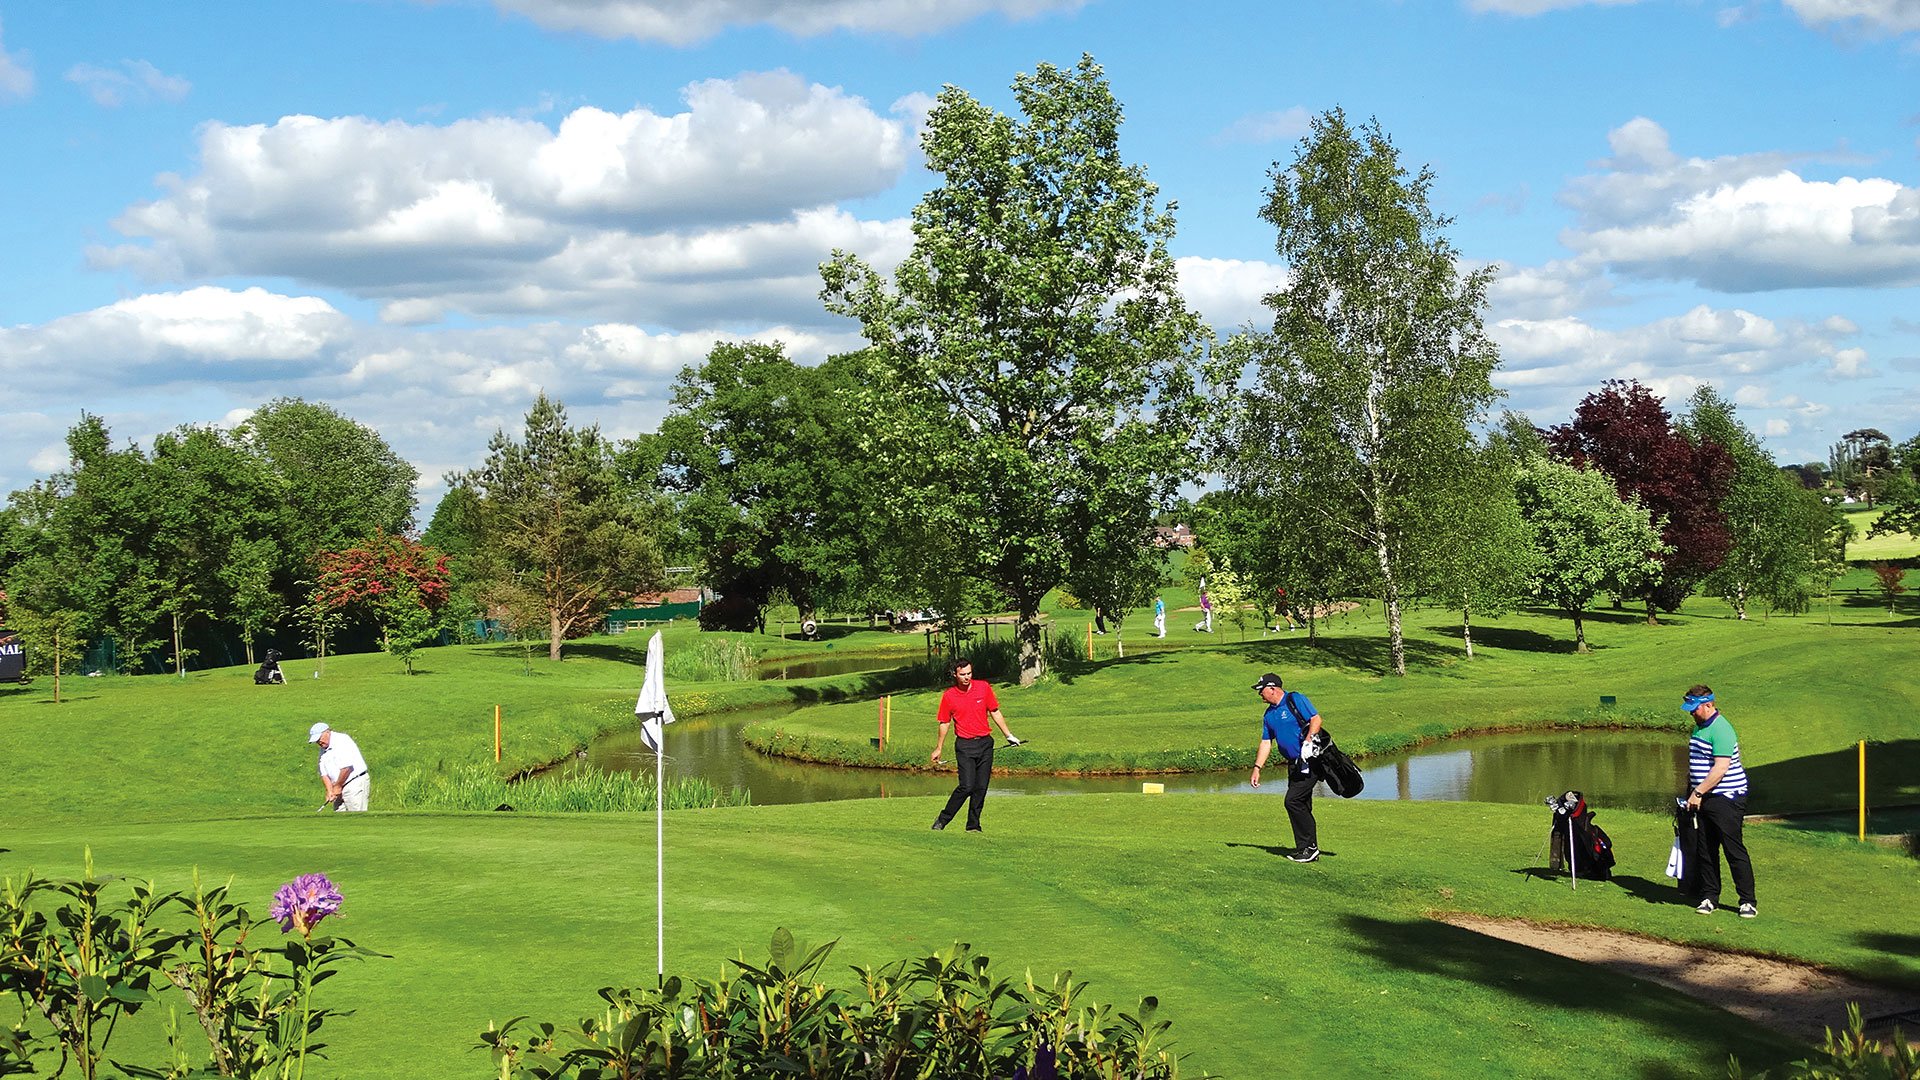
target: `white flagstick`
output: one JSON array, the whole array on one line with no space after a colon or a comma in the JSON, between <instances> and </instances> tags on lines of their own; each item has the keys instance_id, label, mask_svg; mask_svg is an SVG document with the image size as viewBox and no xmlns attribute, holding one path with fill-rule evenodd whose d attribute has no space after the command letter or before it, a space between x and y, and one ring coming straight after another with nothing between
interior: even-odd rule
<instances>
[{"instance_id":1,"label":"white flagstick","mask_svg":"<svg viewBox=\"0 0 1920 1080\"><path fill-rule=\"evenodd\" d=\"M656 850L657 872L656 892L657 902L657 933L656 952L660 985L664 986L664 781L664 723L660 730L660 740L656 755Z\"/></svg>"},{"instance_id":2,"label":"white flagstick","mask_svg":"<svg viewBox=\"0 0 1920 1080\"><path fill-rule=\"evenodd\" d=\"M641 738L656 752L656 905L657 927L656 954L660 979L664 986L664 730L674 719L664 684L663 642L661 634L657 631L649 642L646 679L636 704L636 715L642 717Z\"/></svg>"}]
</instances>

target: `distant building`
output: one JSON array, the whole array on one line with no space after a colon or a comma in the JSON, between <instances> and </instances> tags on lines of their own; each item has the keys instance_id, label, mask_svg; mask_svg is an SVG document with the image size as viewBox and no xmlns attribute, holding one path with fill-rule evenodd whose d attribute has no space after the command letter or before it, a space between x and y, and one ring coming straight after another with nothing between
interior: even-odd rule
<instances>
[{"instance_id":1,"label":"distant building","mask_svg":"<svg viewBox=\"0 0 1920 1080\"><path fill-rule=\"evenodd\" d=\"M1171 526L1156 526L1153 531L1153 540L1156 545L1165 548L1175 547L1188 548L1193 546L1195 539L1189 527L1185 524L1178 524Z\"/></svg>"}]
</instances>

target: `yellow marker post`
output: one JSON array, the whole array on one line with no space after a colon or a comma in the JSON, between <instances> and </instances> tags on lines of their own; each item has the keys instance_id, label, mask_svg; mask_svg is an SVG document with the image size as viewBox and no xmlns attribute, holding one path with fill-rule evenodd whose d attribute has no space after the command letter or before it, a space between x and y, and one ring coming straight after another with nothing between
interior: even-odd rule
<instances>
[{"instance_id":1,"label":"yellow marker post","mask_svg":"<svg viewBox=\"0 0 1920 1080\"><path fill-rule=\"evenodd\" d=\"M884 708L883 717L883 746L885 741L890 739L891 721L891 699L889 694L883 697Z\"/></svg>"},{"instance_id":2,"label":"yellow marker post","mask_svg":"<svg viewBox=\"0 0 1920 1080\"><path fill-rule=\"evenodd\" d=\"M496 763L501 762L502 750L502 709L501 705L496 705L495 713L494 740L494 754Z\"/></svg>"},{"instance_id":3,"label":"yellow marker post","mask_svg":"<svg viewBox=\"0 0 1920 1080\"><path fill-rule=\"evenodd\" d=\"M1086 657L1090 662L1093 658L1093 628L1090 622L1086 627Z\"/></svg>"},{"instance_id":4,"label":"yellow marker post","mask_svg":"<svg viewBox=\"0 0 1920 1080\"><path fill-rule=\"evenodd\" d=\"M1866 745L1865 740L1861 740L1858 745L1859 777L1859 838L1863 843L1866 838L1867 803L1866 788Z\"/></svg>"},{"instance_id":5,"label":"yellow marker post","mask_svg":"<svg viewBox=\"0 0 1920 1080\"><path fill-rule=\"evenodd\" d=\"M1142 782L1142 794L1164 794L1164 783L1160 782Z\"/></svg>"}]
</instances>

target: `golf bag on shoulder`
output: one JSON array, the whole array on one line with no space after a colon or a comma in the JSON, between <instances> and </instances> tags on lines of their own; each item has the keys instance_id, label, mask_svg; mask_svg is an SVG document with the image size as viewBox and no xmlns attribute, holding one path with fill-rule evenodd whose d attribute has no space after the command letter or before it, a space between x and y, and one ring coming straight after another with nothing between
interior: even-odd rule
<instances>
[{"instance_id":1,"label":"golf bag on shoulder","mask_svg":"<svg viewBox=\"0 0 1920 1080\"><path fill-rule=\"evenodd\" d=\"M1549 870L1571 869L1576 879L1603 881L1610 879L1615 860L1611 839L1594 821L1594 814L1588 808L1581 791L1569 790L1561 795L1547 797L1545 803L1552 811Z\"/></svg>"},{"instance_id":2,"label":"golf bag on shoulder","mask_svg":"<svg viewBox=\"0 0 1920 1080\"><path fill-rule=\"evenodd\" d=\"M1326 785L1334 794L1343 798L1354 798L1364 789L1364 779L1360 770L1350 757L1338 748L1323 728L1315 737L1316 752L1309 762L1311 774Z\"/></svg>"}]
</instances>

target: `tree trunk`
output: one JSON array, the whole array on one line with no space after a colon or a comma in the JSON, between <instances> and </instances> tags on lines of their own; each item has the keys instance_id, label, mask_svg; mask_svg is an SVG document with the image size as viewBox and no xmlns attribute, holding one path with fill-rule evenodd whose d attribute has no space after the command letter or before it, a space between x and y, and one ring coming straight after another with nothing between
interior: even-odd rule
<instances>
[{"instance_id":1,"label":"tree trunk","mask_svg":"<svg viewBox=\"0 0 1920 1080\"><path fill-rule=\"evenodd\" d=\"M563 630L561 614L558 607L549 608L550 622L549 661L558 662L561 658L563 639Z\"/></svg>"},{"instance_id":2,"label":"tree trunk","mask_svg":"<svg viewBox=\"0 0 1920 1080\"><path fill-rule=\"evenodd\" d=\"M1646 625L1653 626L1659 625L1654 597L1651 589L1647 594L1645 599Z\"/></svg>"},{"instance_id":3,"label":"tree trunk","mask_svg":"<svg viewBox=\"0 0 1920 1080\"><path fill-rule=\"evenodd\" d=\"M1019 686L1032 686L1038 679L1041 669L1041 628L1036 604L1021 603L1016 632L1019 669Z\"/></svg>"},{"instance_id":4,"label":"tree trunk","mask_svg":"<svg viewBox=\"0 0 1920 1080\"><path fill-rule=\"evenodd\" d=\"M1406 673L1405 650L1401 621L1400 600L1387 543L1383 534L1377 534L1375 549L1382 576L1383 593L1390 638L1390 655L1393 674L1404 677Z\"/></svg>"},{"instance_id":5,"label":"tree trunk","mask_svg":"<svg viewBox=\"0 0 1920 1080\"><path fill-rule=\"evenodd\" d=\"M1590 652L1584 637L1584 627L1581 610L1576 609L1569 612L1573 621L1575 633L1575 651L1578 655Z\"/></svg>"},{"instance_id":6,"label":"tree trunk","mask_svg":"<svg viewBox=\"0 0 1920 1080\"><path fill-rule=\"evenodd\" d=\"M255 662L254 658L253 641L251 631L243 629L243 645L245 662L248 666L252 666Z\"/></svg>"},{"instance_id":7,"label":"tree trunk","mask_svg":"<svg viewBox=\"0 0 1920 1080\"><path fill-rule=\"evenodd\" d=\"M61 636L58 628L56 625L53 636L54 650L54 703L59 704L61 700L61 677L62 673L61 656Z\"/></svg>"},{"instance_id":8,"label":"tree trunk","mask_svg":"<svg viewBox=\"0 0 1920 1080\"><path fill-rule=\"evenodd\" d=\"M173 643L177 677L184 677L184 659L181 649L182 644L181 637L181 618L177 611L172 614L173 636Z\"/></svg>"},{"instance_id":9,"label":"tree trunk","mask_svg":"<svg viewBox=\"0 0 1920 1080\"><path fill-rule=\"evenodd\" d=\"M1743 585L1736 585L1735 589L1734 604L1738 620L1745 622L1748 618L1746 602L1746 592Z\"/></svg>"},{"instance_id":10,"label":"tree trunk","mask_svg":"<svg viewBox=\"0 0 1920 1080\"><path fill-rule=\"evenodd\" d=\"M1465 654L1468 659L1472 659L1474 654L1471 635L1470 612L1470 604L1463 603L1462 612L1463 639L1465 647Z\"/></svg>"}]
</instances>

